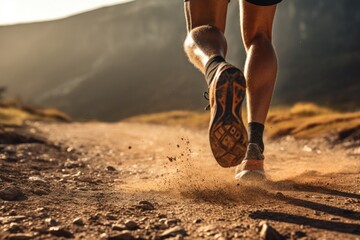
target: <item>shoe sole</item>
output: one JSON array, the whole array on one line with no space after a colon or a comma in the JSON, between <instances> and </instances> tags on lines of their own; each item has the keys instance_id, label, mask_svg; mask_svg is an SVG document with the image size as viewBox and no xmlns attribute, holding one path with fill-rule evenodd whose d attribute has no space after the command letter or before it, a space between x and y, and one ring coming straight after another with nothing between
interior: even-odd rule
<instances>
[{"instance_id":1,"label":"shoe sole","mask_svg":"<svg viewBox=\"0 0 360 240\"><path fill-rule=\"evenodd\" d=\"M235 179L243 181L250 182L255 181L255 182L259 181L263 181L267 179L266 178L264 171L256 170L243 170L235 176Z\"/></svg>"},{"instance_id":2,"label":"shoe sole","mask_svg":"<svg viewBox=\"0 0 360 240\"><path fill-rule=\"evenodd\" d=\"M241 108L245 95L245 80L241 71L233 67L229 67L222 71L219 76L214 78L214 99L213 106L214 110L209 127L209 137L211 149L214 156L219 165L223 167L232 167L240 164L245 155L248 141L247 132L242 120L241 112Z\"/></svg>"}]
</instances>

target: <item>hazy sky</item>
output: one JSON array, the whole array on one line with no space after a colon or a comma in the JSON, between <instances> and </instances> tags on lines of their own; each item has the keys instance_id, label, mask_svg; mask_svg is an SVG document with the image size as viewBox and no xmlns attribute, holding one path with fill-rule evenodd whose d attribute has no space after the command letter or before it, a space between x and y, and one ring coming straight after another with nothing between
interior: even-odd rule
<instances>
[{"instance_id":1,"label":"hazy sky","mask_svg":"<svg viewBox=\"0 0 360 240\"><path fill-rule=\"evenodd\" d=\"M94 9L105 6L127 2L132 0L0 0L0 25L4 25L28 22L51 20L66 17L78 13Z\"/></svg>"}]
</instances>

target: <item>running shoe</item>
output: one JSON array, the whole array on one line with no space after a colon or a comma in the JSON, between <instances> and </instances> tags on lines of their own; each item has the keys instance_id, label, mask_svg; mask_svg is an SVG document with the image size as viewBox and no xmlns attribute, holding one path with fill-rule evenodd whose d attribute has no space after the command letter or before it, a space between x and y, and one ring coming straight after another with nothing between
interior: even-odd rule
<instances>
[{"instance_id":1,"label":"running shoe","mask_svg":"<svg viewBox=\"0 0 360 240\"><path fill-rule=\"evenodd\" d=\"M209 137L211 149L214 156L219 165L223 167L232 167L240 164L244 157L245 156L248 139L247 132L242 120L241 109L243 101L245 97L246 87L245 79L242 72L237 68L227 63L221 63L218 68L213 80L210 84L209 89L210 114Z\"/></svg>"},{"instance_id":2,"label":"running shoe","mask_svg":"<svg viewBox=\"0 0 360 240\"><path fill-rule=\"evenodd\" d=\"M257 144L253 143L249 143L247 150L246 156L242 162L238 167L237 165L236 171L235 178L239 180L252 181L264 180L265 178L264 165L264 156L260 148Z\"/></svg>"}]
</instances>

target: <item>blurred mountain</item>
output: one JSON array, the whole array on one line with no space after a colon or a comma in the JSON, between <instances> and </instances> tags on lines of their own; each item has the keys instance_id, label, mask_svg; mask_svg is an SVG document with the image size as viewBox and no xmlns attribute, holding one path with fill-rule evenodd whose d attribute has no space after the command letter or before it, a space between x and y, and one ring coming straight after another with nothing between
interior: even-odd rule
<instances>
[{"instance_id":1,"label":"blurred mountain","mask_svg":"<svg viewBox=\"0 0 360 240\"><path fill-rule=\"evenodd\" d=\"M185 25L182 2L171 0L138 0L133 2L100 9L60 20L47 22L0 27L0 85L7 85L9 95L19 95L28 103L44 106L55 106L75 117L85 119L93 118L113 121L133 115L177 109L201 109L206 103L201 96L206 87L205 82L199 72L188 63L183 53L182 42L185 37ZM300 1L284 1L279 7L274 29L275 35L274 42L278 51L280 66L277 88L273 104L291 104L298 101L312 101L320 104L350 109L359 108L360 90L358 67L360 63L360 31L358 27L360 22L360 2L346 0L342 1L328 0L304 0ZM226 35L229 42L229 60L241 66L244 61L244 52L240 37L237 2L230 3Z\"/></svg>"}]
</instances>

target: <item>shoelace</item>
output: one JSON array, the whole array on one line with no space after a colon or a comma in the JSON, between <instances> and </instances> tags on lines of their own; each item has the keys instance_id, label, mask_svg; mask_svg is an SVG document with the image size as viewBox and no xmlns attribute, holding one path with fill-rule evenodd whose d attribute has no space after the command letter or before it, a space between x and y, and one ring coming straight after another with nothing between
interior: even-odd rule
<instances>
[{"instance_id":1,"label":"shoelace","mask_svg":"<svg viewBox=\"0 0 360 240\"><path fill-rule=\"evenodd\" d=\"M206 91L203 93L203 97L208 101L209 101L209 93L210 92ZM203 109L207 111L210 110L210 104L209 104Z\"/></svg>"}]
</instances>

